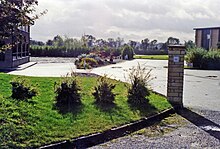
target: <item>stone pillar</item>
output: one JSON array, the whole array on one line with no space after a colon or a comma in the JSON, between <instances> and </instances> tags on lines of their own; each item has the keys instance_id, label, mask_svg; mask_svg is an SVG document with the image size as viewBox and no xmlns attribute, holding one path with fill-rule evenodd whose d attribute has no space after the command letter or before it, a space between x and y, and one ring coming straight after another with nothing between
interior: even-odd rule
<instances>
[{"instance_id":1,"label":"stone pillar","mask_svg":"<svg viewBox=\"0 0 220 149\"><path fill-rule=\"evenodd\" d=\"M178 109L183 107L183 91L184 73L184 60L185 50L185 46L179 45L172 45L168 46L169 50L168 53L169 57L168 68L168 77L167 92L167 96L170 103L171 103L173 107Z\"/></svg>"}]
</instances>

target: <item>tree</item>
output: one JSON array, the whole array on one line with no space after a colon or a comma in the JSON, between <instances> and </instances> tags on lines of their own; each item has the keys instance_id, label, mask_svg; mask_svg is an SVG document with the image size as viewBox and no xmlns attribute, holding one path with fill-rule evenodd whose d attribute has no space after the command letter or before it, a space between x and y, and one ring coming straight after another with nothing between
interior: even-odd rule
<instances>
[{"instance_id":1,"label":"tree","mask_svg":"<svg viewBox=\"0 0 220 149\"><path fill-rule=\"evenodd\" d=\"M176 45L180 44L180 40L178 38L170 37L167 39L167 44L170 45Z\"/></svg>"},{"instance_id":2,"label":"tree","mask_svg":"<svg viewBox=\"0 0 220 149\"><path fill-rule=\"evenodd\" d=\"M48 46L52 46L53 45L53 41L51 40L47 40L46 45Z\"/></svg>"},{"instance_id":3,"label":"tree","mask_svg":"<svg viewBox=\"0 0 220 149\"><path fill-rule=\"evenodd\" d=\"M116 47L116 43L113 38L108 38L108 46L114 48L112 47Z\"/></svg>"},{"instance_id":4,"label":"tree","mask_svg":"<svg viewBox=\"0 0 220 149\"><path fill-rule=\"evenodd\" d=\"M117 48L121 47L124 41L124 39L119 37L117 37L115 43L116 41L116 48Z\"/></svg>"},{"instance_id":5,"label":"tree","mask_svg":"<svg viewBox=\"0 0 220 149\"><path fill-rule=\"evenodd\" d=\"M54 37L53 41L53 45L57 47L65 46L64 45L64 41L62 37L58 35Z\"/></svg>"},{"instance_id":6,"label":"tree","mask_svg":"<svg viewBox=\"0 0 220 149\"><path fill-rule=\"evenodd\" d=\"M185 43L186 49L190 49L195 48L195 43L191 40L187 40L189 41L185 41Z\"/></svg>"},{"instance_id":7,"label":"tree","mask_svg":"<svg viewBox=\"0 0 220 149\"><path fill-rule=\"evenodd\" d=\"M152 50L158 48L156 46L157 40L152 40L149 45L150 45L150 49Z\"/></svg>"},{"instance_id":8,"label":"tree","mask_svg":"<svg viewBox=\"0 0 220 149\"><path fill-rule=\"evenodd\" d=\"M122 56L123 59L128 60L132 60L134 55L133 48L131 46L125 45L123 49Z\"/></svg>"},{"instance_id":9,"label":"tree","mask_svg":"<svg viewBox=\"0 0 220 149\"><path fill-rule=\"evenodd\" d=\"M147 38L145 38L145 39L141 41L141 46L143 50L146 50L149 44L149 41L151 41Z\"/></svg>"},{"instance_id":10,"label":"tree","mask_svg":"<svg viewBox=\"0 0 220 149\"><path fill-rule=\"evenodd\" d=\"M129 44L134 50L137 44L137 42L135 41L129 40Z\"/></svg>"},{"instance_id":11,"label":"tree","mask_svg":"<svg viewBox=\"0 0 220 149\"><path fill-rule=\"evenodd\" d=\"M29 26L33 24L36 19L37 19L42 15L46 13L46 11L43 12L39 14L36 14L36 7L34 6L38 5L38 1L36 0L0 0L0 46L0 50L6 50L10 48L14 45L20 40L21 40L21 34L19 28L23 26ZM7 41L11 40L10 41L10 42Z\"/></svg>"}]
</instances>

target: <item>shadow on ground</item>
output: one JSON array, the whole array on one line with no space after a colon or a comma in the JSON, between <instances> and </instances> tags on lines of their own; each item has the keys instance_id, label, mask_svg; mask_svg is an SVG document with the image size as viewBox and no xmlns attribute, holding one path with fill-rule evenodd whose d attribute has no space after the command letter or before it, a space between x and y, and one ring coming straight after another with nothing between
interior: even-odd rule
<instances>
[{"instance_id":1,"label":"shadow on ground","mask_svg":"<svg viewBox=\"0 0 220 149\"><path fill-rule=\"evenodd\" d=\"M147 102L143 102L145 103L137 104L129 103L129 106L132 111L136 113L139 113L141 117L144 117L153 115L157 113L158 111L154 106Z\"/></svg>"},{"instance_id":2,"label":"shadow on ground","mask_svg":"<svg viewBox=\"0 0 220 149\"><path fill-rule=\"evenodd\" d=\"M80 113L83 111L81 110L85 107L80 103L76 104L75 105L71 107L67 105L58 104L54 104L54 109L58 110L59 113L63 115L67 114L68 113L72 113L73 115L74 116L75 116Z\"/></svg>"},{"instance_id":3,"label":"shadow on ground","mask_svg":"<svg viewBox=\"0 0 220 149\"><path fill-rule=\"evenodd\" d=\"M195 125L211 135L212 136L219 140L220 142L220 125L217 124L202 116L186 108L180 110L178 110L177 113Z\"/></svg>"}]
</instances>

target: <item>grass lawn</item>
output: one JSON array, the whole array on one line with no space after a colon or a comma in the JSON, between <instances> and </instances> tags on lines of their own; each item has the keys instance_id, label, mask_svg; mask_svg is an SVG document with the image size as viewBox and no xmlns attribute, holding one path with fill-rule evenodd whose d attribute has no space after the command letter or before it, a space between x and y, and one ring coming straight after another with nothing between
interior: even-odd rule
<instances>
[{"instance_id":1,"label":"grass lawn","mask_svg":"<svg viewBox=\"0 0 220 149\"><path fill-rule=\"evenodd\" d=\"M54 82L60 80L60 78L50 78L28 77L32 84L36 85L39 91L39 95L28 101L17 101L11 98L11 85L8 83L16 76L0 73L0 83L1 81L0 91L0 148L9 148L36 147L55 142L72 139L83 135L87 135L92 133L99 132L137 120L145 116L148 116L171 107L165 98L152 92L149 98L151 106L138 109L139 108L131 108L127 103L127 90L124 83L115 81L117 85L114 91L117 95L115 100L116 106L108 110L104 110L97 107L94 103L94 99L92 95L92 89L96 83L97 78L93 77L78 77L81 83L82 93L82 106L69 113L66 113L55 108L54 103L55 103Z\"/></svg>"},{"instance_id":2,"label":"grass lawn","mask_svg":"<svg viewBox=\"0 0 220 149\"><path fill-rule=\"evenodd\" d=\"M160 60L168 60L168 55L135 55L134 58L137 59L147 59Z\"/></svg>"}]
</instances>

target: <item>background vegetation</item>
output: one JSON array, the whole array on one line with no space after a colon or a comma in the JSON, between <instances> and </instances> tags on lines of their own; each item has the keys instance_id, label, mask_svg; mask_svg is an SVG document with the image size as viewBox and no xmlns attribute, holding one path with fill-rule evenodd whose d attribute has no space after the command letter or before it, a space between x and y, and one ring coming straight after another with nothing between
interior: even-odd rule
<instances>
[{"instance_id":1,"label":"background vegetation","mask_svg":"<svg viewBox=\"0 0 220 149\"><path fill-rule=\"evenodd\" d=\"M200 48L191 48L193 49L188 49L187 52L186 59L187 63L192 63L193 65L193 67L203 69L216 69L220 70L220 51L218 50L213 50L213 49L208 51L204 49Z\"/></svg>"}]
</instances>

